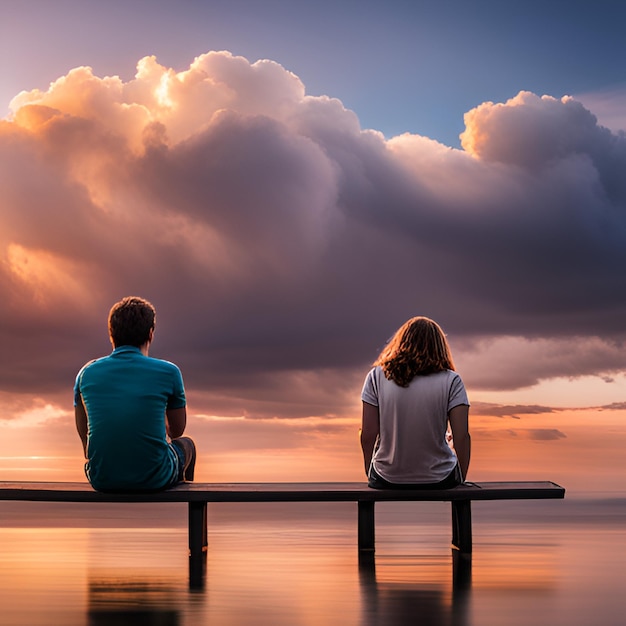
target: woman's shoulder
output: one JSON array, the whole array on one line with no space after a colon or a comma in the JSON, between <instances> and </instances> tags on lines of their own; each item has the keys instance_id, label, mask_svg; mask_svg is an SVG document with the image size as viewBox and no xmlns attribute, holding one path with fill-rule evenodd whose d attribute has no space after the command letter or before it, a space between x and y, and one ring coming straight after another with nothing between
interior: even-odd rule
<instances>
[{"instance_id":1,"label":"woman's shoulder","mask_svg":"<svg viewBox=\"0 0 626 626\"><path fill-rule=\"evenodd\" d=\"M443 384L448 386L459 385L463 386L463 382L461 377L459 373L453 370L446 369L427 375L434 380L439 380Z\"/></svg>"},{"instance_id":2,"label":"woman's shoulder","mask_svg":"<svg viewBox=\"0 0 626 626\"><path fill-rule=\"evenodd\" d=\"M366 379L379 378L380 376L384 377L384 373L382 368L380 365L376 365L371 367L366 376Z\"/></svg>"},{"instance_id":3,"label":"woman's shoulder","mask_svg":"<svg viewBox=\"0 0 626 626\"><path fill-rule=\"evenodd\" d=\"M457 378L461 378L460 374L456 370L445 369L429 374L427 376L446 378L450 379Z\"/></svg>"}]
</instances>

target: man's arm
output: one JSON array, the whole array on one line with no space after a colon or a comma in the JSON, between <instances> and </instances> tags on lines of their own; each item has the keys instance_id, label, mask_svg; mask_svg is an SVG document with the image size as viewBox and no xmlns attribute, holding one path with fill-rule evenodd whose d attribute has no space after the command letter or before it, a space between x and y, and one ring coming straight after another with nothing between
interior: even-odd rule
<instances>
[{"instance_id":1,"label":"man's arm","mask_svg":"<svg viewBox=\"0 0 626 626\"><path fill-rule=\"evenodd\" d=\"M82 443L85 458L87 458L87 446L88 424L87 414L81 396L75 407L75 422L77 431Z\"/></svg>"},{"instance_id":2,"label":"man's arm","mask_svg":"<svg viewBox=\"0 0 626 626\"><path fill-rule=\"evenodd\" d=\"M362 427L360 433L360 439L363 455L366 475L368 474L376 442L378 438L380 430L379 415L379 408L366 402L363 402L362 423Z\"/></svg>"},{"instance_id":3,"label":"man's arm","mask_svg":"<svg viewBox=\"0 0 626 626\"><path fill-rule=\"evenodd\" d=\"M452 432L454 449L457 456L463 479L466 480L470 462L471 452L471 438L469 433L468 424L469 407L466 405L458 405L450 410L449 415L449 420Z\"/></svg>"},{"instance_id":4,"label":"man's arm","mask_svg":"<svg viewBox=\"0 0 626 626\"><path fill-rule=\"evenodd\" d=\"M166 409L166 431L170 438L173 439L177 438L183 435L186 425L186 407L183 407L175 409Z\"/></svg>"}]
</instances>

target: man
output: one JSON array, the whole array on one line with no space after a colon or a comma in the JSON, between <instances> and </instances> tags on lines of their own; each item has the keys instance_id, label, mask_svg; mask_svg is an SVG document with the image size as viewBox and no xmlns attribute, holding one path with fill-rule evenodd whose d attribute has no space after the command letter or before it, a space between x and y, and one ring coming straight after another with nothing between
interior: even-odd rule
<instances>
[{"instance_id":1,"label":"man","mask_svg":"<svg viewBox=\"0 0 626 626\"><path fill-rule=\"evenodd\" d=\"M108 321L109 333L113 351L110 355L88 362L78 373L74 389L74 399L76 426L83 445L86 461L85 468L87 478L95 489L102 491L154 491L168 488L184 480L193 480L196 454L194 442L189 438L182 436L186 425L186 400L182 376L178 367L170 362L149 357L148 353L153 337L156 315L152 303L137 297L126 297L112 307Z\"/></svg>"}]
</instances>

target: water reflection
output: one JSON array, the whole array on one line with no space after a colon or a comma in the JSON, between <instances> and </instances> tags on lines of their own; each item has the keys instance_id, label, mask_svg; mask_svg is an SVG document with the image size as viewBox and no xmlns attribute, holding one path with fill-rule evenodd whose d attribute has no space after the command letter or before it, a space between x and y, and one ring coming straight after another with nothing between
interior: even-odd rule
<instances>
[{"instance_id":1,"label":"water reflection","mask_svg":"<svg viewBox=\"0 0 626 626\"><path fill-rule=\"evenodd\" d=\"M207 559L207 555L205 551L201 556L193 558L189 556L189 589L192 591L201 591L205 588L206 582Z\"/></svg>"},{"instance_id":2,"label":"water reflection","mask_svg":"<svg viewBox=\"0 0 626 626\"><path fill-rule=\"evenodd\" d=\"M420 583L412 582L410 569L416 567L416 559L403 559L390 565L389 559L381 559L380 569L394 568L395 575L379 581L377 577L377 566L376 559L372 557L359 559L359 577L361 590L362 616L361 623L365 626L376 626L382 624L390 626L404 626L409 623L417 622L422 626L468 626L469 614L468 610L471 587L471 557L452 550L450 568L452 572L452 580L451 593L448 585L442 583L436 584L424 582ZM445 568L445 564L440 558L438 565ZM403 581L402 574L407 577Z\"/></svg>"},{"instance_id":3,"label":"water reflection","mask_svg":"<svg viewBox=\"0 0 626 626\"><path fill-rule=\"evenodd\" d=\"M294 507L220 506L211 512L209 543L203 587L190 590L185 511L169 520L127 508L137 518L124 520L124 528L112 526L118 512L99 507L91 517L70 517L64 507L57 519L69 527L52 527L46 506L26 506L23 516L11 515L5 502L0 508L0 624L4 626L143 626L192 626L204 624L295 626L392 626L416 623L427 626L555 626L623 625L626 597L622 591L623 552L626 547L626 506L605 505L605 515L590 516L602 506L567 504L570 513L552 520L550 508L518 508L506 513L501 507L477 506L472 562L449 550L449 511L418 507L382 507L377 522L377 559L358 562L355 507ZM152 529L143 525L154 520Z\"/></svg>"},{"instance_id":4,"label":"water reflection","mask_svg":"<svg viewBox=\"0 0 626 626\"><path fill-rule=\"evenodd\" d=\"M181 611L177 606L180 600L180 595L178 587L166 581L150 580L139 578L120 578L113 575L90 578L88 589L88 599L87 622L88 626L178 626L182 624Z\"/></svg>"}]
</instances>

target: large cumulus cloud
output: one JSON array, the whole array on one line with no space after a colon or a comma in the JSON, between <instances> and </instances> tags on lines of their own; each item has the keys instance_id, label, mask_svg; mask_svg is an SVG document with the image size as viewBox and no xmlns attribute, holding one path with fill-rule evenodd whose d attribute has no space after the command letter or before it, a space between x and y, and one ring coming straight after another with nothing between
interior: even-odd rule
<instances>
[{"instance_id":1,"label":"large cumulus cloud","mask_svg":"<svg viewBox=\"0 0 626 626\"><path fill-rule=\"evenodd\" d=\"M423 313L439 320L474 371L463 373L478 386L513 388L550 376L607 373L626 369L626 351L621 349L626 332L626 138L600 126L592 113L571 98L540 97L524 92L503 104L484 103L468 113L460 151L414 134L385 139L380 133L360 128L357 116L334 98L307 96L299 78L271 61L253 63L222 51L200 56L182 73L161 66L152 56L140 60L134 80L94 76L89 68L75 68L44 91L21 93L12 101L12 116L0 122L0 232L1 338L4 356L0 378L4 391L54 390L67 385L82 362L108 350L104 320L110 304L126 294L144 295L158 306L158 332L153 352L179 362L191 387L211 393L237 415L262 404L271 389L276 403L262 414L308 415L294 396L294 389L323 389L317 414L330 414L347 381L354 385L387 337L407 317ZM509 352L507 371L497 370L485 355L485 346L519 345L532 340L544 354L555 346L560 358L544 360L539 370L527 344L518 361Z\"/></svg>"}]
</instances>

